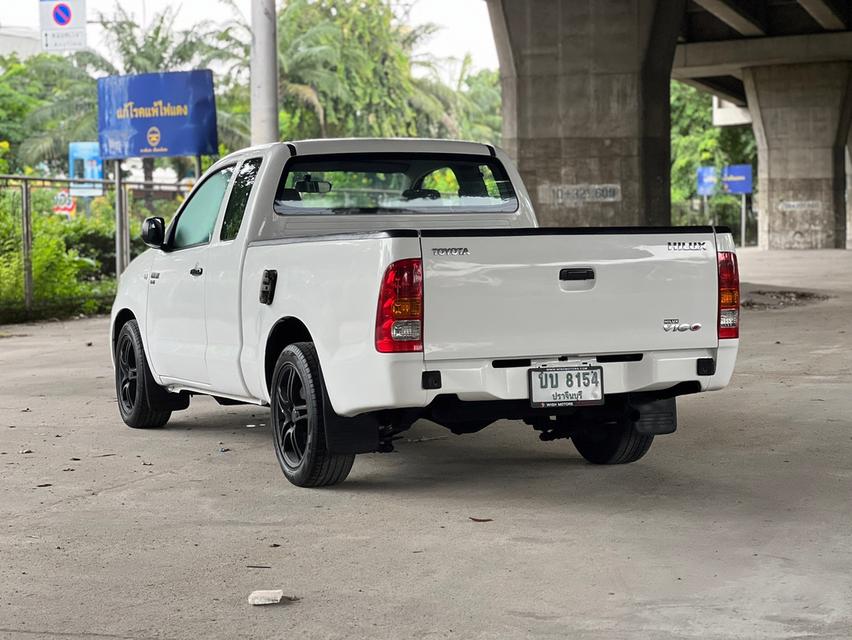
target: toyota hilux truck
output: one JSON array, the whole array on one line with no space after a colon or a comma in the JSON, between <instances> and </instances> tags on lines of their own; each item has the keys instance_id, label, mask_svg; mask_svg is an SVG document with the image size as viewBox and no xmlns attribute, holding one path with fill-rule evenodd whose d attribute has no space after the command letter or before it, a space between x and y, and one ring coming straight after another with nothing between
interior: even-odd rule
<instances>
[{"instance_id":1,"label":"toyota hilux truck","mask_svg":"<svg viewBox=\"0 0 852 640\"><path fill-rule=\"evenodd\" d=\"M722 227L540 228L518 170L502 150L485 144L426 140L326 139L260 146L234 153L216 162L196 184L167 227L159 217L145 220L141 235L150 249L135 259L121 277L111 317L111 340L118 406L123 422L134 428L161 427L195 395L210 395L223 405L243 403L270 407L274 451L285 477L296 486L311 487L340 483L349 475L356 453L392 451L394 440L417 421L425 418L458 434L474 433L503 418L524 423L539 431L541 440L570 439L586 461L604 465L635 462L647 452L655 436L676 431L676 397L724 388L731 378L738 349L740 285L731 231Z\"/></svg>"}]
</instances>

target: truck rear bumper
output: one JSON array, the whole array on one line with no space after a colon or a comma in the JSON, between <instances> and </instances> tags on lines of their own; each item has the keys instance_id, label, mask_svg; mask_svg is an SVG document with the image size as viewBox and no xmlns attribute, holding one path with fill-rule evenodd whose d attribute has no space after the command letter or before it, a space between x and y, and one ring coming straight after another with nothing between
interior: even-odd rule
<instances>
[{"instance_id":1,"label":"truck rear bumper","mask_svg":"<svg viewBox=\"0 0 852 640\"><path fill-rule=\"evenodd\" d=\"M490 359L425 361L417 357L421 354L388 357L387 368L381 376L383 384L370 386L380 392L378 396L361 395L342 398L332 395L337 413L348 416L382 409L426 407L439 395L455 395L463 401L521 400L529 397L529 368L557 361L557 357L495 361ZM577 357L558 362L562 366L575 366L588 364L602 367L605 395L665 390L684 382L698 382L702 391L721 389L728 384L733 371L739 340L723 340L718 348L659 351L617 356ZM440 372L441 388L423 389L423 375L425 371ZM698 359L713 358L716 372L712 375L698 375Z\"/></svg>"}]
</instances>

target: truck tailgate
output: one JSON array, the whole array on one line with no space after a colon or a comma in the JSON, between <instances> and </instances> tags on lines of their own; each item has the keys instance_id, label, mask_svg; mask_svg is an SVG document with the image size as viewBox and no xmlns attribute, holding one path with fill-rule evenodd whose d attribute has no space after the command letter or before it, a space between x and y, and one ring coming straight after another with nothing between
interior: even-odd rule
<instances>
[{"instance_id":1,"label":"truck tailgate","mask_svg":"<svg viewBox=\"0 0 852 640\"><path fill-rule=\"evenodd\" d=\"M535 229L519 231L423 231L421 241L424 271L424 356L426 360L482 358L523 358L543 356L636 353L653 350L717 347L717 260L714 230L704 227L657 232L623 229Z\"/></svg>"}]
</instances>

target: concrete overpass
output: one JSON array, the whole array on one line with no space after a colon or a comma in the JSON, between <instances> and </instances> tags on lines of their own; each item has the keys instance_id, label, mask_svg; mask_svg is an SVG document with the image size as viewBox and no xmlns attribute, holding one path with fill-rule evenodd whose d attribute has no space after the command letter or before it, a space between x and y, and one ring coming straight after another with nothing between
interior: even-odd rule
<instances>
[{"instance_id":1,"label":"concrete overpass","mask_svg":"<svg viewBox=\"0 0 852 640\"><path fill-rule=\"evenodd\" d=\"M517 159L544 225L668 224L670 212L670 140L669 79L674 76L749 109L759 147L760 245L765 248L834 248L852 245L852 207L847 214L847 185L852 193L852 161L848 160L852 117L852 3L848 0L487 0L501 66L504 101L504 145Z\"/></svg>"}]
</instances>

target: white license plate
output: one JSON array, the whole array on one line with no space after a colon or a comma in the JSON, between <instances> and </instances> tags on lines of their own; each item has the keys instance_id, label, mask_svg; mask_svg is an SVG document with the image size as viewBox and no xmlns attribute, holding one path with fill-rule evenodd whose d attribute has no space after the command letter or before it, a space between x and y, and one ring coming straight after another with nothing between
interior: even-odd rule
<instances>
[{"instance_id":1,"label":"white license plate","mask_svg":"<svg viewBox=\"0 0 852 640\"><path fill-rule=\"evenodd\" d=\"M530 402L532 407L540 408L602 404L604 400L603 381L603 372L602 367L550 367L544 368L529 369L530 391Z\"/></svg>"}]
</instances>

